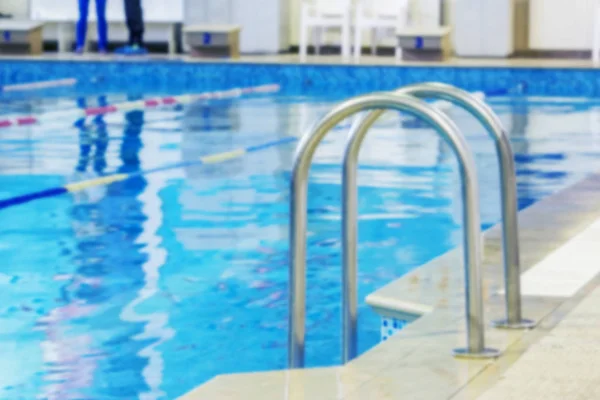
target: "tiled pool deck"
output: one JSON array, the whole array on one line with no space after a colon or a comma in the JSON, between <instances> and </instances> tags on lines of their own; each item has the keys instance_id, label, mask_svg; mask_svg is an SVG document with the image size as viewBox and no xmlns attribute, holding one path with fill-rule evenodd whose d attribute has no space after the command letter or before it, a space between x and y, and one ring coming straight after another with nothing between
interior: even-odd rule
<instances>
[{"instance_id":1,"label":"tiled pool deck","mask_svg":"<svg viewBox=\"0 0 600 400\"><path fill-rule=\"evenodd\" d=\"M540 329L545 336L527 350L509 370L499 376L499 381L478 399L482 400L502 400L533 399L556 400L570 399L577 400L600 399L600 288L595 288L551 331Z\"/></svg>"},{"instance_id":2,"label":"tiled pool deck","mask_svg":"<svg viewBox=\"0 0 600 400\"><path fill-rule=\"evenodd\" d=\"M369 304L398 310L426 312L423 316L392 337L344 367L218 376L182 398L186 400L213 399L277 400L282 399L412 399L475 399L494 383L508 368L505 379L485 396L494 396L503 386L510 387L511 393L527 393L533 389L526 385L549 384L544 377L551 377L551 371L561 371L568 367L572 386L580 376L582 389L596 390L600 383L600 372L587 361L598 351L593 348L600 340L600 336L593 336L598 330L598 312L588 318L579 316L582 311L576 311L557 332L576 326L569 335L560 334L560 346L547 345L553 337L549 330L567 313L560 306L584 298L583 310L600 310L600 297L597 291L590 291L599 283L595 277L571 298L548 295L523 297L525 316L540 322L533 331L510 331L486 328L487 345L505 352L498 360L465 361L453 358L450 350L465 343L463 274L460 249L455 249L383 288L369 297ZM520 239L523 273L542 263L552 262L559 252L553 253L577 236L579 242L600 243L600 202L600 175L596 174L570 188L539 202L520 213ZM484 287L486 320L490 321L504 316L504 303L501 291L503 280L500 228L496 226L485 233ZM595 254L573 254L572 263L587 268L599 268L600 258ZM531 365L540 346L544 347L543 368L535 369ZM574 351L566 368L561 358L571 346L582 351ZM510 372L511 364L527 372L531 378L526 380L519 374ZM592 348L583 348L582 336ZM514 379L520 379L521 386L510 383ZM516 362L524 351L523 363ZM553 398L525 396L516 398ZM598 397L567 397L588 399ZM590 382L594 378L595 387Z\"/></svg>"}]
</instances>

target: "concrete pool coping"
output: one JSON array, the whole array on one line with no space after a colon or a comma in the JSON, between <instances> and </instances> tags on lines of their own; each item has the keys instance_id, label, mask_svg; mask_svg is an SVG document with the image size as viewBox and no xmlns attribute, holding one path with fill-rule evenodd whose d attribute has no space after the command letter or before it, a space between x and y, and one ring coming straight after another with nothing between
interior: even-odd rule
<instances>
[{"instance_id":1,"label":"concrete pool coping","mask_svg":"<svg viewBox=\"0 0 600 400\"><path fill-rule=\"evenodd\" d=\"M343 60L340 55L308 55L306 62L301 62L298 53L288 53L269 55L242 55L239 59L216 58L207 57L203 58L195 57L185 54L172 55L166 54L151 54L143 56L121 56L113 54L106 55L93 53L88 53L81 55L69 52L64 53L48 52L41 55L20 55L0 54L0 61L65 61L86 62L90 61L103 62L174 61L196 64L208 63L241 64L272 65L276 64L308 66L381 66L404 67L458 67L471 68L476 67L487 68L533 68L588 69L600 69L591 59L553 58L537 58L521 57L503 58L451 57L442 61L434 61L404 60L397 62L393 56L383 56L363 55L359 63L356 63L352 60Z\"/></svg>"},{"instance_id":2,"label":"concrete pool coping","mask_svg":"<svg viewBox=\"0 0 600 400\"><path fill-rule=\"evenodd\" d=\"M368 296L367 300L378 312L391 317L421 316L387 341L380 343L346 366L240 374L221 375L183 396L183 400L210 399L259 399L263 400L298 399L388 399L403 398L436 400L453 397L490 366L516 357L511 350L497 360L456 360L451 353L452 348L465 346L464 290L463 283L462 248L455 248ZM600 218L600 174L595 174L556 194L543 199L519 213L522 272L529 270ZM504 317L503 279L500 225L496 226L485 232L484 277L484 297L486 322ZM523 303L525 317L541 322L569 298L550 296L524 296ZM487 346L505 351L536 331L514 331L494 329L487 324L486 332ZM600 243L599 230L596 240Z\"/></svg>"}]
</instances>

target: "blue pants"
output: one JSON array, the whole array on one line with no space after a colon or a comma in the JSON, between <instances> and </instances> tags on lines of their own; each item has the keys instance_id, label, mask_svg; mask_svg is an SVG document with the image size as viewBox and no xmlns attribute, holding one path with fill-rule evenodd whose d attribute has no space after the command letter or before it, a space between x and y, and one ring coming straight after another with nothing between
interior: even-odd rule
<instances>
[{"instance_id":1,"label":"blue pants","mask_svg":"<svg viewBox=\"0 0 600 400\"><path fill-rule=\"evenodd\" d=\"M108 30L106 18L106 0L96 0L98 35L98 48L101 50L106 50L107 46L107 32ZM80 17L77 26L77 47L80 48L84 46L86 36L89 5L90 0L79 0L79 13Z\"/></svg>"},{"instance_id":2,"label":"blue pants","mask_svg":"<svg viewBox=\"0 0 600 400\"><path fill-rule=\"evenodd\" d=\"M126 21L129 32L129 45L134 45L143 46L144 23L143 18L143 11L141 3L141 0L125 0L125 11Z\"/></svg>"}]
</instances>

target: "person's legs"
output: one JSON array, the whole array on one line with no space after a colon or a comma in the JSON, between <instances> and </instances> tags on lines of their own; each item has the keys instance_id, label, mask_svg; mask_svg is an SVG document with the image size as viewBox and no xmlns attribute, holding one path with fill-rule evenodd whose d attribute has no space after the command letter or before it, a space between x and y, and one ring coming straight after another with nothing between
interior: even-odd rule
<instances>
[{"instance_id":1,"label":"person's legs","mask_svg":"<svg viewBox=\"0 0 600 400\"><path fill-rule=\"evenodd\" d=\"M125 0L125 10L127 26L128 28L130 37L129 44L133 46L136 45L142 47L143 45L143 36L144 30L143 13L141 5L141 0Z\"/></svg>"},{"instance_id":2,"label":"person's legs","mask_svg":"<svg viewBox=\"0 0 600 400\"><path fill-rule=\"evenodd\" d=\"M108 130L106 122L103 115L98 115L94 120L97 128L95 142L96 148L93 160L93 167L95 172L99 175L103 174L107 166L106 157L106 153L108 145ZM98 105L102 107L108 106L108 102L105 95L98 98Z\"/></svg>"},{"instance_id":3,"label":"person's legs","mask_svg":"<svg viewBox=\"0 0 600 400\"><path fill-rule=\"evenodd\" d=\"M89 0L78 0L79 6L79 19L77 23L76 36L76 49L78 52L82 52L84 48L87 30L87 21L89 6Z\"/></svg>"},{"instance_id":4,"label":"person's legs","mask_svg":"<svg viewBox=\"0 0 600 400\"><path fill-rule=\"evenodd\" d=\"M78 128L79 134L79 143L80 151L79 160L75 171L82 172L86 172L89 162L89 157L91 150L91 146L89 134L88 130L86 128L86 118L84 117L79 119L75 122L74 126ZM77 104L80 109L84 109L87 107L87 103L85 97L81 97L77 99Z\"/></svg>"},{"instance_id":5,"label":"person's legs","mask_svg":"<svg viewBox=\"0 0 600 400\"><path fill-rule=\"evenodd\" d=\"M102 52L106 51L108 42L107 36L108 28L106 17L106 0L96 0L97 19L98 29L98 50Z\"/></svg>"}]
</instances>

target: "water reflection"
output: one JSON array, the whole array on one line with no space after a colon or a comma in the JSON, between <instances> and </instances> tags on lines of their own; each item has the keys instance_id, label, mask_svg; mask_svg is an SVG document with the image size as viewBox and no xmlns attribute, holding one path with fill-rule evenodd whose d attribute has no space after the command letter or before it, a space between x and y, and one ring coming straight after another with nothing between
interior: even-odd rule
<instances>
[{"instance_id":1,"label":"water reflection","mask_svg":"<svg viewBox=\"0 0 600 400\"><path fill-rule=\"evenodd\" d=\"M109 142L108 128L103 115L96 116L88 123L87 118L83 117L76 121L74 125L78 131L79 145L79 159L74 173L71 177L71 182L76 182L97 177L104 175L107 166L106 155ZM74 194L75 201L83 203L90 202L94 203L104 197L107 189L103 186L97 186L81 192ZM88 107L88 102L86 98L79 98L77 101L78 108L84 109ZM105 96L99 96L97 99L97 105L102 107L108 104L107 100Z\"/></svg>"},{"instance_id":2,"label":"water reflection","mask_svg":"<svg viewBox=\"0 0 600 400\"><path fill-rule=\"evenodd\" d=\"M176 237L176 244L184 249L169 265L170 277L164 284L179 301L171 313L172 325L177 331L178 344L165 353L168 370L181 372L168 385L167 393L176 396L192 382L201 382L219 373L260 369L266 365L277 366L286 358L279 347L272 347L276 351L257 352L249 350L282 344L285 336L286 302L287 280L283 278L287 265L281 238L286 236L287 207L286 198L287 179L283 171L289 167L293 146L284 146L216 165L185 169L186 179L165 190L162 196L173 200L166 217ZM221 152L286 136L288 129L285 120L288 109L263 100L259 102L198 104L185 116L182 149L184 160L193 160L203 155ZM202 360L202 368L190 369L185 366ZM244 362L240 363L232 354L243 354ZM269 330L269 337L256 333L263 329ZM216 127L212 130L203 130L205 126Z\"/></svg>"},{"instance_id":3,"label":"water reflection","mask_svg":"<svg viewBox=\"0 0 600 400\"><path fill-rule=\"evenodd\" d=\"M106 167L106 152L108 145L108 136L107 125L104 119L104 115L94 116L92 125L86 125L86 118L82 118L75 122L75 126L79 131L80 149L79 162L76 168L77 172L86 172L91 161L93 170L97 175L102 175ZM101 107L106 107L108 104L106 96L99 96L97 104ZM87 102L85 98L80 98L77 102L79 108L84 109L88 107Z\"/></svg>"},{"instance_id":4,"label":"water reflection","mask_svg":"<svg viewBox=\"0 0 600 400\"><path fill-rule=\"evenodd\" d=\"M76 203L85 205L73 207L72 227L79 243L78 248L83 251L76 256L81 267L73 275L58 275L53 278L58 281L65 281L60 294L61 306L55 308L38 320L38 327L47 337L41 344L46 370L45 380L49 382L43 389L43 397L50 399L76 399L85 396L86 390L92 387L99 360L103 357L102 351L95 346L92 331L73 333L71 324L75 321L90 318L98 307L93 301L89 301L90 294L101 289L103 280L100 275L89 269L89 265L98 263L96 252L92 257L86 257L85 249L97 247L94 238L103 234L104 228L99 220L87 212L86 200L78 197ZM106 165L104 157L107 145L107 134L103 118L100 116L95 119L98 129L93 132L86 126L86 119L82 118L75 123L79 133L80 149L79 161L75 169L74 180L82 180L89 176L88 169L90 158L94 160L91 174L101 176ZM87 192L87 198L102 199L104 189ZM76 101L80 108L88 107L86 99L81 98ZM98 100L100 105L105 105L105 99L101 96Z\"/></svg>"},{"instance_id":5,"label":"water reflection","mask_svg":"<svg viewBox=\"0 0 600 400\"><path fill-rule=\"evenodd\" d=\"M511 143L514 154L528 154L530 149L530 144L526 137L529 125L529 116L530 108L528 102L514 102L509 109L511 117L511 124L507 128L510 133ZM528 179L530 175L524 169L522 165L517 162L515 166L517 175L518 189L519 208L527 207L533 203L535 197L532 192L532 186Z\"/></svg>"},{"instance_id":6,"label":"water reflection","mask_svg":"<svg viewBox=\"0 0 600 400\"><path fill-rule=\"evenodd\" d=\"M72 274L54 277L66 281L61 291L61 305L39 320L39 327L47 336L42 345L46 367L45 386L41 395L48 399L113 398L133 398L156 399L161 397L162 369L161 354L155 347L172 336L165 314L139 312L138 305L158 294L159 267L164 264L165 253L156 234L161 218L156 183L149 184L143 176L139 175L129 181L112 185L104 189L105 193L85 194L76 201L71 210L72 225L76 249L71 263L77 267ZM83 120L77 122L80 132L80 158L75 169L79 179L86 174L103 175L106 169L107 129L102 117L97 117L90 128ZM123 173L135 173L141 169L140 151L143 147L141 137L144 115L143 111L132 111L125 115L126 122L119 150L121 163L116 172ZM86 102L82 99L79 103L83 108Z\"/></svg>"},{"instance_id":7,"label":"water reflection","mask_svg":"<svg viewBox=\"0 0 600 400\"><path fill-rule=\"evenodd\" d=\"M185 183L177 195L181 208L181 219L188 222L176 229L177 237L187 250L215 250L259 247L256 237L264 237L250 221L257 221L254 208L257 204L278 202L285 194L281 191L266 193L258 192L260 185L256 180L271 182L272 176L280 174L279 169L287 167L291 159L291 146L269 149L257 156L251 155L234 159L224 163L184 167ZM286 128L283 124L285 108L278 107L260 108L268 113L257 127L241 126L244 119L257 120L253 114L249 119L247 114L258 112L252 103L240 106L230 101L221 101L217 103L199 103L190 108L183 121L184 130L181 147L183 160L187 162L197 160L204 155L219 153L266 141L264 132L276 132L277 137L282 138L287 135ZM282 179L276 179L275 183L282 189ZM281 237L279 231L269 237Z\"/></svg>"},{"instance_id":8,"label":"water reflection","mask_svg":"<svg viewBox=\"0 0 600 400\"><path fill-rule=\"evenodd\" d=\"M161 399L165 394L162 388L164 369L163 357L160 346L174 336L174 331L168 325L169 320L167 312L162 312L162 306L156 309L150 306L165 299L160 289L161 268L165 265L167 254L158 232L164 220L161 212L162 202L159 193L166 183L164 176L158 175L147 181L143 176L139 176L140 189L137 198L143 220L139 221L139 234L132 243L144 260L140 267L143 274L143 285L137 290L135 298L124 306L119 316L120 320L137 327L141 331L129 338L133 346L138 350L136 354L137 361L127 366L144 385L145 389L137 391L138 398L145 400ZM123 142L120 153L123 163L119 173L131 173L140 170L140 152L144 146L141 137L144 113L140 111L127 113ZM145 159L153 158L149 153ZM146 147L152 146L147 142Z\"/></svg>"}]
</instances>

